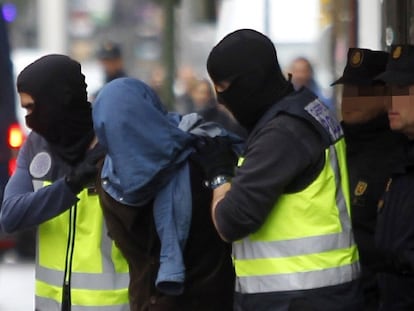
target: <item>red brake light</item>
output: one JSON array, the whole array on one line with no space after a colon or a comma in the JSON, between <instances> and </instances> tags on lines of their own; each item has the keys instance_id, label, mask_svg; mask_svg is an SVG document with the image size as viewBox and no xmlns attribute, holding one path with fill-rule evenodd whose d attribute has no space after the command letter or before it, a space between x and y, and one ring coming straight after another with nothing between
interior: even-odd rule
<instances>
[{"instance_id":1,"label":"red brake light","mask_svg":"<svg viewBox=\"0 0 414 311\"><path fill-rule=\"evenodd\" d=\"M13 124L9 127L8 136L8 143L10 147L14 148L18 148L22 145L24 140L24 136L25 136L22 130L18 124Z\"/></svg>"}]
</instances>

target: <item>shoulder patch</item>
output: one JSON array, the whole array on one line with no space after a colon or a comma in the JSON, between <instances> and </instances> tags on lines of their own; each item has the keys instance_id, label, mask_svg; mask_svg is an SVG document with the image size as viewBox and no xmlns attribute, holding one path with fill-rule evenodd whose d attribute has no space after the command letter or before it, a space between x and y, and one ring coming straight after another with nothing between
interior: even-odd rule
<instances>
[{"instance_id":1,"label":"shoulder patch","mask_svg":"<svg viewBox=\"0 0 414 311\"><path fill-rule=\"evenodd\" d=\"M35 155L30 164L29 169L30 174L35 178L41 178L45 176L50 171L52 163L52 160L50 154L44 151L42 151Z\"/></svg>"},{"instance_id":2,"label":"shoulder patch","mask_svg":"<svg viewBox=\"0 0 414 311\"><path fill-rule=\"evenodd\" d=\"M343 132L341 127L339 123L328 108L321 102L317 99L316 99L305 106L305 110L317 121L322 125L329 134L332 140L332 141L336 141L343 136Z\"/></svg>"}]
</instances>

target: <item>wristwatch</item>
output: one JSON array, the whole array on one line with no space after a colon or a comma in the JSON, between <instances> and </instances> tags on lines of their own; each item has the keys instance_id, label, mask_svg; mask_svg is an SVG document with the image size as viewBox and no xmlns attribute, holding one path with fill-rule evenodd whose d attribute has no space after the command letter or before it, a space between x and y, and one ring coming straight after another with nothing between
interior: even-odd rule
<instances>
[{"instance_id":1,"label":"wristwatch","mask_svg":"<svg viewBox=\"0 0 414 311\"><path fill-rule=\"evenodd\" d=\"M223 175L219 175L215 177L210 181L206 181L206 186L213 190L222 185L226 183L231 182L231 178L228 176Z\"/></svg>"}]
</instances>

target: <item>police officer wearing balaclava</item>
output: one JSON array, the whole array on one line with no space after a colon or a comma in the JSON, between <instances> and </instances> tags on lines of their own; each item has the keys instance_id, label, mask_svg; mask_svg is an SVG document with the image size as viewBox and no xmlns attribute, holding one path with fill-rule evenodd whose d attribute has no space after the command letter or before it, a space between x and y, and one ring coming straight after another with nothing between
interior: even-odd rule
<instances>
[{"instance_id":1,"label":"police officer wearing balaclava","mask_svg":"<svg viewBox=\"0 0 414 311\"><path fill-rule=\"evenodd\" d=\"M361 298L358 284L359 268L357 249L353 239L349 214L349 194L343 133L338 121L310 90L303 88L294 92L291 83L284 78L279 66L275 47L269 38L255 30L241 29L227 35L213 48L208 57L207 68L215 87L218 99L249 132L244 155L239 159L237 168L233 170L234 160L228 146L221 141L208 142L198 148L198 161L204 170L207 183L213 189L212 216L217 230L223 239L233 243L233 254L236 273L235 300L235 310L275 310L280 311L309 309L314 310L360 310Z\"/></svg>"},{"instance_id":2,"label":"police officer wearing balaclava","mask_svg":"<svg viewBox=\"0 0 414 311\"><path fill-rule=\"evenodd\" d=\"M100 309L109 309L115 311L129 311L128 290L129 277L127 263L108 235L104 224L102 211L95 190L94 183L98 169L95 163L105 155L101 147L97 145L93 129L91 105L87 100L85 77L82 73L80 64L67 56L53 54L42 57L26 67L17 77L17 85L21 106L27 111L26 120L27 126L32 129L18 155L16 171L7 183L0 213L0 225L4 231L10 232L37 227L35 301L35 308L39 311L71 311L73 306L80 311L90 311Z\"/></svg>"}]
</instances>

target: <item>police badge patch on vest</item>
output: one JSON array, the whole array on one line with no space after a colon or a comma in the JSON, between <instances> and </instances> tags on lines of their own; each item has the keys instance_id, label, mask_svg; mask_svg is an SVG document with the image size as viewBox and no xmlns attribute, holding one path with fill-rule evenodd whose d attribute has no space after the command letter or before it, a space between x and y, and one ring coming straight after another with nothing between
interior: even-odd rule
<instances>
[{"instance_id":1,"label":"police badge patch on vest","mask_svg":"<svg viewBox=\"0 0 414 311\"><path fill-rule=\"evenodd\" d=\"M367 182L363 181L358 181L358 182L354 190L354 195L357 196L362 196L365 192L368 186Z\"/></svg>"}]
</instances>

